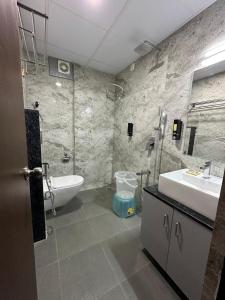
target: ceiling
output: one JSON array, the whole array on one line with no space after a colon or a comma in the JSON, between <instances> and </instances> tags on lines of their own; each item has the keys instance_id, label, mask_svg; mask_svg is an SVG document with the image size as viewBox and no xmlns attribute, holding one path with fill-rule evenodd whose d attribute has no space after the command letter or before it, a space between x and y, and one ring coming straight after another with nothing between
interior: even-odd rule
<instances>
[{"instance_id":1,"label":"ceiling","mask_svg":"<svg viewBox=\"0 0 225 300\"><path fill-rule=\"evenodd\" d=\"M46 13L49 17L47 28L47 49L48 55L53 56L67 60L99 70L107 73L116 74L140 57L134 50L138 45L147 40L155 44L159 43L195 16L214 2L216 0L126 0L20 0L20 2L41 12ZM38 35L38 49L42 52L43 44L43 22L40 18L36 18L36 24Z\"/></svg>"}]
</instances>

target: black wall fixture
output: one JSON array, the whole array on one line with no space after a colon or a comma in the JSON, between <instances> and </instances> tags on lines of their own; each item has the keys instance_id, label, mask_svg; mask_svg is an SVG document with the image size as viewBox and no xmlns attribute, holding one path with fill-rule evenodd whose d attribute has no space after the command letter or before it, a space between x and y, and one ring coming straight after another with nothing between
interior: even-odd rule
<instances>
[{"instance_id":1,"label":"black wall fixture","mask_svg":"<svg viewBox=\"0 0 225 300\"><path fill-rule=\"evenodd\" d=\"M127 132L129 137L132 137L133 135L133 123L128 123L128 128Z\"/></svg>"},{"instance_id":2,"label":"black wall fixture","mask_svg":"<svg viewBox=\"0 0 225 300\"><path fill-rule=\"evenodd\" d=\"M33 233L34 242L42 240L46 238L45 231L45 216L44 207L43 186L42 177L30 176L29 180L30 194L32 215ZM39 123L39 112L36 110L25 109L25 116L26 130L27 144L28 168L32 170L36 167L42 167L41 152L40 124Z\"/></svg>"},{"instance_id":3,"label":"black wall fixture","mask_svg":"<svg viewBox=\"0 0 225 300\"><path fill-rule=\"evenodd\" d=\"M181 135L182 131L183 123L180 119L175 119L173 125L173 130L172 139L175 140L179 140L181 139Z\"/></svg>"},{"instance_id":4,"label":"black wall fixture","mask_svg":"<svg viewBox=\"0 0 225 300\"><path fill-rule=\"evenodd\" d=\"M186 154L190 155L193 155L194 146L196 133L197 127L191 126L193 127L188 127L186 128L190 128L190 135L188 149L188 153Z\"/></svg>"}]
</instances>

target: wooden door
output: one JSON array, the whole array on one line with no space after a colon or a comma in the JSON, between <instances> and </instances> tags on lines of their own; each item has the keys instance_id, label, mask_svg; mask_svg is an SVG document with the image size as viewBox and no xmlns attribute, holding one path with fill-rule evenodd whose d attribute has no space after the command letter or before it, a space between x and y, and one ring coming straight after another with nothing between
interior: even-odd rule
<instances>
[{"instance_id":1,"label":"wooden door","mask_svg":"<svg viewBox=\"0 0 225 300\"><path fill-rule=\"evenodd\" d=\"M28 185L23 176L23 169L27 164L26 148L25 125L22 92L21 69L19 55L19 45L17 25L17 8L15 0L0 0L0 237L1 241L0 246L0 299L9 300L37 300L33 242L30 200L29 198Z\"/></svg>"}]
</instances>

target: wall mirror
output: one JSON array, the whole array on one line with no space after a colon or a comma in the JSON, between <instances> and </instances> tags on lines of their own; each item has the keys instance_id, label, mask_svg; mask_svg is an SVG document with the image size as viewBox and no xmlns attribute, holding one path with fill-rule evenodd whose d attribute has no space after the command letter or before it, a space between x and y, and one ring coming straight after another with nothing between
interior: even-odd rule
<instances>
[{"instance_id":1,"label":"wall mirror","mask_svg":"<svg viewBox=\"0 0 225 300\"><path fill-rule=\"evenodd\" d=\"M194 71L191 95L187 113L187 123L184 135L184 154L203 158L208 160L225 161L225 61L223 61L213 65Z\"/></svg>"}]
</instances>

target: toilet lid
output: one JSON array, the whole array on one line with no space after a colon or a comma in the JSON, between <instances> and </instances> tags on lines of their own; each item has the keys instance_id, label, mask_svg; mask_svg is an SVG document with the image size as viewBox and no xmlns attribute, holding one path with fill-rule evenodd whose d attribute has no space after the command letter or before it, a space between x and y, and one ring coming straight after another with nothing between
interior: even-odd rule
<instances>
[{"instance_id":1,"label":"toilet lid","mask_svg":"<svg viewBox=\"0 0 225 300\"><path fill-rule=\"evenodd\" d=\"M74 186L78 186L82 184L84 180L85 179L81 176L77 175L68 175L70 176L55 177L51 177L50 176L51 186L53 189L62 188L70 187Z\"/></svg>"}]
</instances>

